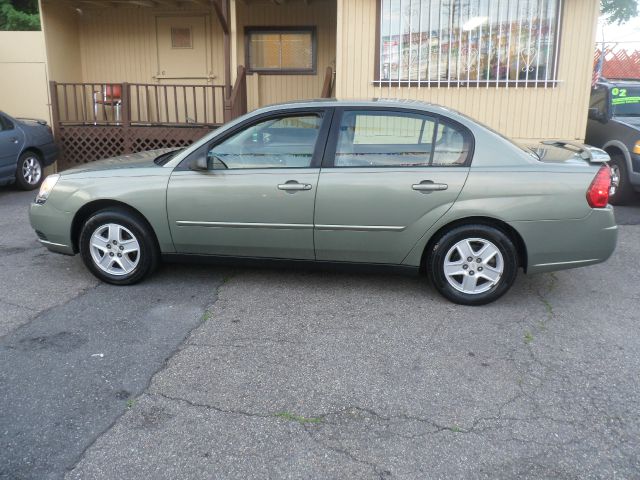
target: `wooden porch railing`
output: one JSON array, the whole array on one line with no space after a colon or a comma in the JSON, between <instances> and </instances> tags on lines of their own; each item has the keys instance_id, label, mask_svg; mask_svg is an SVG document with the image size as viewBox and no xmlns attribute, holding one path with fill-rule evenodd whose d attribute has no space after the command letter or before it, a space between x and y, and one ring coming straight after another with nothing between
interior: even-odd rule
<instances>
[{"instance_id":1,"label":"wooden porch railing","mask_svg":"<svg viewBox=\"0 0 640 480\"><path fill-rule=\"evenodd\" d=\"M194 126L215 127L247 113L246 69L239 65L237 78L230 95L225 96L225 85L195 85L127 83L66 83L50 81L50 89L54 127L64 125L112 125L135 126Z\"/></svg>"},{"instance_id":2,"label":"wooden porch railing","mask_svg":"<svg viewBox=\"0 0 640 480\"><path fill-rule=\"evenodd\" d=\"M58 167L64 169L90 161L147 150L162 148L185 147L215 128L247 112L247 97L246 74L244 67L240 66L233 89L220 85L165 85L138 83L69 83L50 82L51 105L55 138L61 149Z\"/></svg>"},{"instance_id":3,"label":"wooden porch railing","mask_svg":"<svg viewBox=\"0 0 640 480\"><path fill-rule=\"evenodd\" d=\"M332 67L327 67L325 77L321 94L321 98L332 98L333 82L333 71Z\"/></svg>"},{"instance_id":4,"label":"wooden porch railing","mask_svg":"<svg viewBox=\"0 0 640 480\"><path fill-rule=\"evenodd\" d=\"M230 121L238 117L247 113L247 95L246 70L244 66L238 66L236 81L229 97L225 102L224 118L225 122Z\"/></svg>"},{"instance_id":5,"label":"wooden porch railing","mask_svg":"<svg viewBox=\"0 0 640 480\"><path fill-rule=\"evenodd\" d=\"M54 126L67 125L108 125L139 126L200 126L213 127L221 125L224 121L225 87L221 85L194 85L127 83L60 83L51 81L50 88Z\"/></svg>"}]
</instances>

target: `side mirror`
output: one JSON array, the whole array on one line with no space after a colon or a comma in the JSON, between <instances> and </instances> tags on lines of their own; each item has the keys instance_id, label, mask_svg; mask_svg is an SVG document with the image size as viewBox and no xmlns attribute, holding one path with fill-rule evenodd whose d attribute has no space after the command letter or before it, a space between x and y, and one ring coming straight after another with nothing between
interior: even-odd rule
<instances>
[{"instance_id":1,"label":"side mirror","mask_svg":"<svg viewBox=\"0 0 640 480\"><path fill-rule=\"evenodd\" d=\"M206 157L202 155L200 155L190 163L189 167L191 170L198 171L206 171L209 169L208 166L208 162Z\"/></svg>"},{"instance_id":2,"label":"side mirror","mask_svg":"<svg viewBox=\"0 0 640 480\"><path fill-rule=\"evenodd\" d=\"M228 167L224 161L223 161L218 157L210 152L207 156L207 160L206 161L208 170L215 170L228 169Z\"/></svg>"},{"instance_id":3,"label":"side mirror","mask_svg":"<svg viewBox=\"0 0 640 480\"><path fill-rule=\"evenodd\" d=\"M210 154L208 155L200 155L193 160L190 164L189 167L191 170L204 172L207 171L226 169L228 168L226 164L219 158L214 155Z\"/></svg>"},{"instance_id":4,"label":"side mirror","mask_svg":"<svg viewBox=\"0 0 640 480\"><path fill-rule=\"evenodd\" d=\"M588 118L594 120L601 122L606 122L606 115L597 108L589 108L588 113Z\"/></svg>"}]
</instances>

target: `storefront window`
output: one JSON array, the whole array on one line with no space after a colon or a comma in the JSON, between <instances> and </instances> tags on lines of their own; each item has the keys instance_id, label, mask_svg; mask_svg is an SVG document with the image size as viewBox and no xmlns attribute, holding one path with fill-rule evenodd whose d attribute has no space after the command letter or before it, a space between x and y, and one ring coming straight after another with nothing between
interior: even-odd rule
<instances>
[{"instance_id":1,"label":"storefront window","mask_svg":"<svg viewBox=\"0 0 640 480\"><path fill-rule=\"evenodd\" d=\"M522 84L543 85L552 84L556 80L558 35L562 0L380 0L380 42L378 79L380 83L391 82L437 85Z\"/></svg>"}]
</instances>

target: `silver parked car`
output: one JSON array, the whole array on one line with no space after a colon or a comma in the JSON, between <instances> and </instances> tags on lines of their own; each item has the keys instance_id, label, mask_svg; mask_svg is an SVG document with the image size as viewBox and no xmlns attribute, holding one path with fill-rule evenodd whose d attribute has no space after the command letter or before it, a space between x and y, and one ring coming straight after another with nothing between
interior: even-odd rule
<instances>
[{"instance_id":1,"label":"silver parked car","mask_svg":"<svg viewBox=\"0 0 640 480\"><path fill-rule=\"evenodd\" d=\"M0 185L15 183L22 189L31 190L39 187L43 180L43 169L55 162L58 152L51 130L43 120L13 118L4 112L0 112Z\"/></svg>"},{"instance_id":2,"label":"silver parked car","mask_svg":"<svg viewBox=\"0 0 640 480\"><path fill-rule=\"evenodd\" d=\"M511 288L519 267L530 274L590 265L605 261L616 247L617 227L608 199L611 178L605 151L559 142L541 146L534 154L465 116L441 107L415 102L385 101L320 101L287 104L262 108L217 130L185 150L148 152L95 162L47 178L30 210L31 223L42 243L53 251L68 254L80 253L87 267L100 279L115 284L130 284L141 280L153 270L161 258L261 259L350 264L371 264L426 272L439 292L456 303L479 305L495 300Z\"/></svg>"}]
</instances>

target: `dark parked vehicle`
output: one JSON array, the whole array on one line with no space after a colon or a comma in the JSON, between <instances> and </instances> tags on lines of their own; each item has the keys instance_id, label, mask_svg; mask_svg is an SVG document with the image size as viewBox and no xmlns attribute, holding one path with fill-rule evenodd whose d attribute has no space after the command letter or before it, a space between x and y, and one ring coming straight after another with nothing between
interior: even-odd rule
<instances>
[{"instance_id":1,"label":"dark parked vehicle","mask_svg":"<svg viewBox=\"0 0 640 480\"><path fill-rule=\"evenodd\" d=\"M622 204L631 200L640 189L640 80L605 80L597 83L591 94L588 122L585 143L604 149L611 156L612 183L610 199L611 204Z\"/></svg>"},{"instance_id":2,"label":"dark parked vehicle","mask_svg":"<svg viewBox=\"0 0 640 480\"><path fill-rule=\"evenodd\" d=\"M52 131L45 121L32 119L16 119L0 111L0 186L15 182L21 189L30 190L38 188L42 182L44 168L50 165L56 160L58 149L54 142Z\"/></svg>"}]
</instances>

